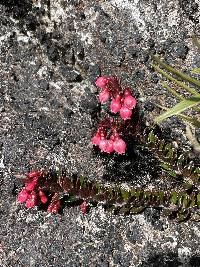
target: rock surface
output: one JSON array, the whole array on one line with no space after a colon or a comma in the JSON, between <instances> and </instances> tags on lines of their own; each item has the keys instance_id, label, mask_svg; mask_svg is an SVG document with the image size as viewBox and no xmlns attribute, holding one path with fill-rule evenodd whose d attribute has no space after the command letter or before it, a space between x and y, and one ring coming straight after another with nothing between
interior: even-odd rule
<instances>
[{"instance_id":1,"label":"rock surface","mask_svg":"<svg viewBox=\"0 0 200 267\"><path fill-rule=\"evenodd\" d=\"M126 84L131 84L135 89L136 95L142 99L149 118L154 115L154 103L158 100L165 101L166 105L175 103L171 96L163 97L165 91L158 82L159 76L153 72L149 53L159 53L170 63L189 68L199 66L199 56L191 40L192 31L199 33L200 4L198 0L112 0L108 1L54 0L20 0L0 0L0 123L0 158L0 267L29 266L33 267L68 266L102 266L200 266L199 240L200 236L199 223L190 221L179 224L161 217L159 210L147 209L143 214L132 216L115 216L104 211L101 206L92 209L88 216L82 216L79 207L65 208L62 215L51 215L35 209L26 210L16 202L16 195L22 186L16 176L31 169L58 165L65 166L70 173L82 174L94 179L117 180L116 173L120 175L119 180L124 181L128 173L132 183L141 186L146 186L151 183L157 183L148 167L154 160L143 157L132 161L128 157L123 160L115 156L108 158L94 152L90 142L91 136L95 130L98 106L97 91L94 85L95 78L101 75L117 75L123 78ZM180 135L180 130L174 129L174 135ZM173 120L167 123L173 128ZM165 181L160 181L164 187ZM138 179L132 180L135 175Z\"/></svg>"}]
</instances>

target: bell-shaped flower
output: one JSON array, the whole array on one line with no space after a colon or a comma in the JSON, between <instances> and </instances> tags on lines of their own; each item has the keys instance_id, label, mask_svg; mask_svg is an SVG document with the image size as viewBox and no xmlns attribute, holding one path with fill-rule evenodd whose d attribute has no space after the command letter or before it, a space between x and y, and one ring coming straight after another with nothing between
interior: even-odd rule
<instances>
[{"instance_id":1,"label":"bell-shaped flower","mask_svg":"<svg viewBox=\"0 0 200 267\"><path fill-rule=\"evenodd\" d=\"M47 211L49 212L56 213L54 214L58 213L59 210L61 206L60 200L59 200L55 203L51 203L48 207Z\"/></svg>"},{"instance_id":2,"label":"bell-shaped flower","mask_svg":"<svg viewBox=\"0 0 200 267\"><path fill-rule=\"evenodd\" d=\"M28 191L26 189L22 189L19 193L17 199L20 203L24 203L27 199L29 195Z\"/></svg>"},{"instance_id":3,"label":"bell-shaped flower","mask_svg":"<svg viewBox=\"0 0 200 267\"><path fill-rule=\"evenodd\" d=\"M137 101L133 96L129 95L127 96L125 96L123 104L124 104L124 106L130 109L136 108L135 107L137 103Z\"/></svg>"},{"instance_id":4,"label":"bell-shaped flower","mask_svg":"<svg viewBox=\"0 0 200 267\"><path fill-rule=\"evenodd\" d=\"M37 196L36 191L35 193L34 191L30 193L26 202L26 206L27 208L31 208L35 206L36 206L37 202Z\"/></svg>"},{"instance_id":5,"label":"bell-shaped flower","mask_svg":"<svg viewBox=\"0 0 200 267\"><path fill-rule=\"evenodd\" d=\"M95 82L96 86L103 89L105 88L109 80L109 78L105 76L101 76L103 77L98 77Z\"/></svg>"},{"instance_id":6,"label":"bell-shaped flower","mask_svg":"<svg viewBox=\"0 0 200 267\"><path fill-rule=\"evenodd\" d=\"M121 107L121 97L119 97L121 96L117 97L113 99L112 99L110 107L111 112L115 114L120 111Z\"/></svg>"},{"instance_id":7,"label":"bell-shaped flower","mask_svg":"<svg viewBox=\"0 0 200 267\"><path fill-rule=\"evenodd\" d=\"M126 147L126 143L120 138L116 140L115 140L113 144L114 150L119 154L125 154Z\"/></svg>"},{"instance_id":8,"label":"bell-shaped flower","mask_svg":"<svg viewBox=\"0 0 200 267\"><path fill-rule=\"evenodd\" d=\"M26 187L24 188L28 191L33 191L36 187L38 180L38 178L34 178L33 180L27 183L26 182Z\"/></svg>"},{"instance_id":9,"label":"bell-shaped flower","mask_svg":"<svg viewBox=\"0 0 200 267\"><path fill-rule=\"evenodd\" d=\"M106 139L101 139L99 143L99 147L102 152L107 152L108 142L108 140Z\"/></svg>"},{"instance_id":10,"label":"bell-shaped flower","mask_svg":"<svg viewBox=\"0 0 200 267\"><path fill-rule=\"evenodd\" d=\"M128 108L125 106L123 106L120 110L120 114L121 118L125 120L130 119L131 119L132 114L132 110Z\"/></svg>"},{"instance_id":11,"label":"bell-shaped flower","mask_svg":"<svg viewBox=\"0 0 200 267\"><path fill-rule=\"evenodd\" d=\"M41 190L39 192L40 199L43 204L46 204L48 201L48 199L44 192Z\"/></svg>"},{"instance_id":12,"label":"bell-shaped flower","mask_svg":"<svg viewBox=\"0 0 200 267\"><path fill-rule=\"evenodd\" d=\"M109 100L110 95L108 89L104 89L99 95L99 100L101 104L105 104L103 103L107 102L108 98Z\"/></svg>"},{"instance_id":13,"label":"bell-shaped flower","mask_svg":"<svg viewBox=\"0 0 200 267\"><path fill-rule=\"evenodd\" d=\"M107 142L106 151L104 152L111 153L114 151L113 143L113 140L108 140Z\"/></svg>"},{"instance_id":14,"label":"bell-shaped flower","mask_svg":"<svg viewBox=\"0 0 200 267\"><path fill-rule=\"evenodd\" d=\"M92 138L92 144L96 146L98 146L101 139L101 137L100 133L97 132Z\"/></svg>"}]
</instances>

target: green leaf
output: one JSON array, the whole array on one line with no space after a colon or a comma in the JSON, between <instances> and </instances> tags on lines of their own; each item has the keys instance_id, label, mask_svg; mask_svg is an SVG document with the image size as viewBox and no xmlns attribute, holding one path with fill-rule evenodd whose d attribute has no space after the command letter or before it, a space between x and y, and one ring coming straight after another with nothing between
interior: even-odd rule
<instances>
[{"instance_id":1,"label":"green leaf","mask_svg":"<svg viewBox=\"0 0 200 267\"><path fill-rule=\"evenodd\" d=\"M155 134L151 131L148 136L148 141L152 143L155 143L157 140L157 136L155 135L153 135Z\"/></svg>"},{"instance_id":2,"label":"green leaf","mask_svg":"<svg viewBox=\"0 0 200 267\"><path fill-rule=\"evenodd\" d=\"M199 209L200 207L200 192L197 196L197 205Z\"/></svg>"},{"instance_id":3,"label":"green leaf","mask_svg":"<svg viewBox=\"0 0 200 267\"><path fill-rule=\"evenodd\" d=\"M193 74L200 74L200 67L196 68L195 68L190 72Z\"/></svg>"},{"instance_id":4,"label":"green leaf","mask_svg":"<svg viewBox=\"0 0 200 267\"><path fill-rule=\"evenodd\" d=\"M186 193L184 194L183 195L182 204L184 208L188 208L190 202L190 198L188 194Z\"/></svg>"},{"instance_id":5,"label":"green leaf","mask_svg":"<svg viewBox=\"0 0 200 267\"><path fill-rule=\"evenodd\" d=\"M130 214L137 214L142 212L143 210L144 212L145 207L134 207L130 209Z\"/></svg>"},{"instance_id":6,"label":"green leaf","mask_svg":"<svg viewBox=\"0 0 200 267\"><path fill-rule=\"evenodd\" d=\"M161 83L166 90L168 91L178 99L180 100L184 100L187 99L180 94L175 91L175 90L168 86L169 85L164 82L161 82ZM192 107L193 109L199 112L200 112L200 108L199 108L195 106L196 107Z\"/></svg>"},{"instance_id":7,"label":"green leaf","mask_svg":"<svg viewBox=\"0 0 200 267\"><path fill-rule=\"evenodd\" d=\"M171 167L172 168L170 164L166 162L160 162L159 165L161 168L167 171L171 171Z\"/></svg>"},{"instance_id":8,"label":"green leaf","mask_svg":"<svg viewBox=\"0 0 200 267\"><path fill-rule=\"evenodd\" d=\"M170 81L174 82L176 84L181 87L181 88L186 90L188 92L195 96L200 95L195 89L188 86L183 82L176 79L175 78L164 71L157 66L153 64L152 65L157 72L164 76L164 77Z\"/></svg>"},{"instance_id":9,"label":"green leaf","mask_svg":"<svg viewBox=\"0 0 200 267\"><path fill-rule=\"evenodd\" d=\"M176 192L172 192L171 195L171 202L176 205L177 203L178 197Z\"/></svg>"},{"instance_id":10,"label":"green leaf","mask_svg":"<svg viewBox=\"0 0 200 267\"><path fill-rule=\"evenodd\" d=\"M162 86L166 89L177 98L180 100L184 100L185 99L182 95L178 93L173 89L166 83L165 82L161 82Z\"/></svg>"},{"instance_id":11,"label":"green leaf","mask_svg":"<svg viewBox=\"0 0 200 267\"><path fill-rule=\"evenodd\" d=\"M190 215L190 211L186 209L183 209L179 211L177 215L177 218L179 222L183 222L183 221L187 220Z\"/></svg>"},{"instance_id":12,"label":"green leaf","mask_svg":"<svg viewBox=\"0 0 200 267\"><path fill-rule=\"evenodd\" d=\"M86 178L82 176L80 176L80 183L81 187L86 187L87 183Z\"/></svg>"},{"instance_id":13,"label":"green leaf","mask_svg":"<svg viewBox=\"0 0 200 267\"><path fill-rule=\"evenodd\" d=\"M198 128L200 128L200 121L195 118L196 117L191 117L181 114L179 114L178 117L179 117L184 121L191 123Z\"/></svg>"},{"instance_id":14,"label":"green leaf","mask_svg":"<svg viewBox=\"0 0 200 267\"><path fill-rule=\"evenodd\" d=\"M131 208L125 207L121 207L118 212L120 214L128 214L130 209Z\"/></svg>"},{"instance_id":15,"label":"green leaf","mask_svg":"<svg viewBox=\"0 0 200 267\"><path fill-rule=\"evenodd\" d=\"M126 190L122 189L121 190L121 194L124 201L127 201L128 200L130 196L130 192Z\"/></svg>"},{"instance_id":16,"label":"green leaf","mask_svg":"<svg viewBox=\"0 0 200 267\"><path fill-rule=\"evenodd\" d=\"M185 157L184 154L182 154L178 157L177 162L176 164L179 169L182 168L183 165L185 161Z\"/></svg>"},{"instance_id":17,"label":"green leaf","mask_svg":"<svg viewBox=\"0 0 200 267\"><path fill-rule=\"evenodd\" d=\"M153 56L154 60L158 62L161 66L170 72L176 75L182 79L195 85L199 87L200 87L200 81L197 81L199 80L193 78L186 74L182 73L182 72L177 70L164 62L165 61L160 60L157 56Z\"/></svg>"},{"instance_id":18,"label":"green leaf","mask_svg":"<svg viewBox=\"0 0 200 267\"><path fill-rule=\"evenodd\" d=\"M155 120L156 123L160 123L163 120L167 118L172 116L177 115L189 108L190 108L200 103L200 97L193 97L186 99L182 101L173 107L169 109L163 114L157 117Z\"/></svg>"}]
</instances>

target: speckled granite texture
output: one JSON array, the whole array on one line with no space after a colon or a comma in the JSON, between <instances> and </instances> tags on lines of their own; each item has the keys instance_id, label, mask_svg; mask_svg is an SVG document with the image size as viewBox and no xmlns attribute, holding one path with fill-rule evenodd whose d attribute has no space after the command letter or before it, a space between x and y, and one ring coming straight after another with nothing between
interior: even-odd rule
<instances>
[{"instance_id":1,"label":"speckled granite texture","mask_svg":"<svg viewBox=\"0 0 200 267\"><path fill-rule=\"evenodd\" d=\"M28 211L16 202L16 195L22 185L16 176L35 168L62 165L71 173L85 174L92 179L103 179L115 181L126 181L135 185L147 186L152 183L159 183L164 186L165 181L155 181L154 175L150 170L155 159L134 151L134 158L106 157L94 152L90 142L91 136L95 129L98 108L97 91L94 85L95 78L101 74L118 75L123 78L124 83L134 86L136 95L144 102L144 107L150 120L155 114L155 102L159 100L167 105L177 102L170 96L166 96L165 91L158 82L158 75L154 73L151 66L150 53L159 53L170 63L189 68L199 66L200 58L191 40L191 34L194 30L199 35L200 0L112 0L108 1L54 0L0 0L0 155L0 267L69 267L82 266L86 267L183 266L200 266L200 253L199 249L200 233L199 223L190 221L179 224L162 217L159 210L148 209L142 214L134 216L115 216L104 211L101 206L92 209L88 216L82 217L79 207L65 207L62 215L51 215L35 209ZM173 137L183 139L181 122L177 129L177 121L172 119L165 122L165 129L170 125L173 130Z\"/></svg>"}]
</instances>

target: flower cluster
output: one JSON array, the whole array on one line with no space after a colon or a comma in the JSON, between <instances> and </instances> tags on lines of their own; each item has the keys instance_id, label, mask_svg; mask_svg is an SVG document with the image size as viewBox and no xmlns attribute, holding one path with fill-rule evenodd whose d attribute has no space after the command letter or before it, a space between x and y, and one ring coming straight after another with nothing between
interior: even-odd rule
<instances>
[{"instance_id":1,"label":"flower cluster","mask_svg":"<svg viewBox=\"0 0 200 267\"><path fill-rule=\"evenodd\" d=\"M92 144L99 147L102 152L110 153L115 151L116 152L119 154L124 154L126 149L126 144L124 141L119 135L115 129L113 131L109 138L106 136L108 136L108 132L106 130L104 126L100 126L95 134L92 139Z\"/></svg>"},{"instance_id":2,"label":"flower cluster","mask_svg":"<svg viewBox=\"0 0 200 267\"><path fill-rule=\"evenodd\" d=\"M130 88L126 88L122 89L120 85L119 79L116 77L98 77L95 83L97 87L98 87L102 90L100 94L99 95L99 100L101 104L102 104L106 103L111 97L110 110L112 113L116 114L119 112L122 119L124 120L131 119L132 113L133 113L133 109L136 107L137 101L132 95L131 89Z\"/></svg>"},{"instance_id":3,"label":"flower cluster","mask_svg":"<svg viewBox=\"0 0 200 267\"><path fill-rule=\"evenodd\" d=\"M40 189L38 185L39 179L41 179L43 175L44 174L40 171L33 171L27 174L27 178L25 181L25 187L19 192L18 197L18 202L23 203L25 202L27 204L25 204L27 208L31 208L40 204L40 203L45 204L49 201L49 200L45 193ZM60 201L57 201L57 202L49 204L47 211L50 212L57 213L60 208Z\"/></svg>"},{"instance_id":4,"label":"flower cluster","mask_svg":"<svg viewBox=\"0 0 200 267\"><path fill-rule=\"evenodd\" d=\"M102 105L109 101L109 109L111 114L115 115L115 117L110 119L106 125L101 123L92 139L92 144L99 147L102 152L110 153L115 152L119 154L124 154L126 149L126 144L124 140L119 136L123 134L117 129L115 124L119 121L116 117L117 112L120 116L121 121L128 121L128 124L131 124L132 115L134 114L134 110L136 106L137 102L136 98L133 96L131 88L128 87L122 88L119 78L115 77L108 77L105 76L97 78L95 83L97 87L99 87L101 91L99 95L99 100Z\"/></svg>"}]
</instances>

